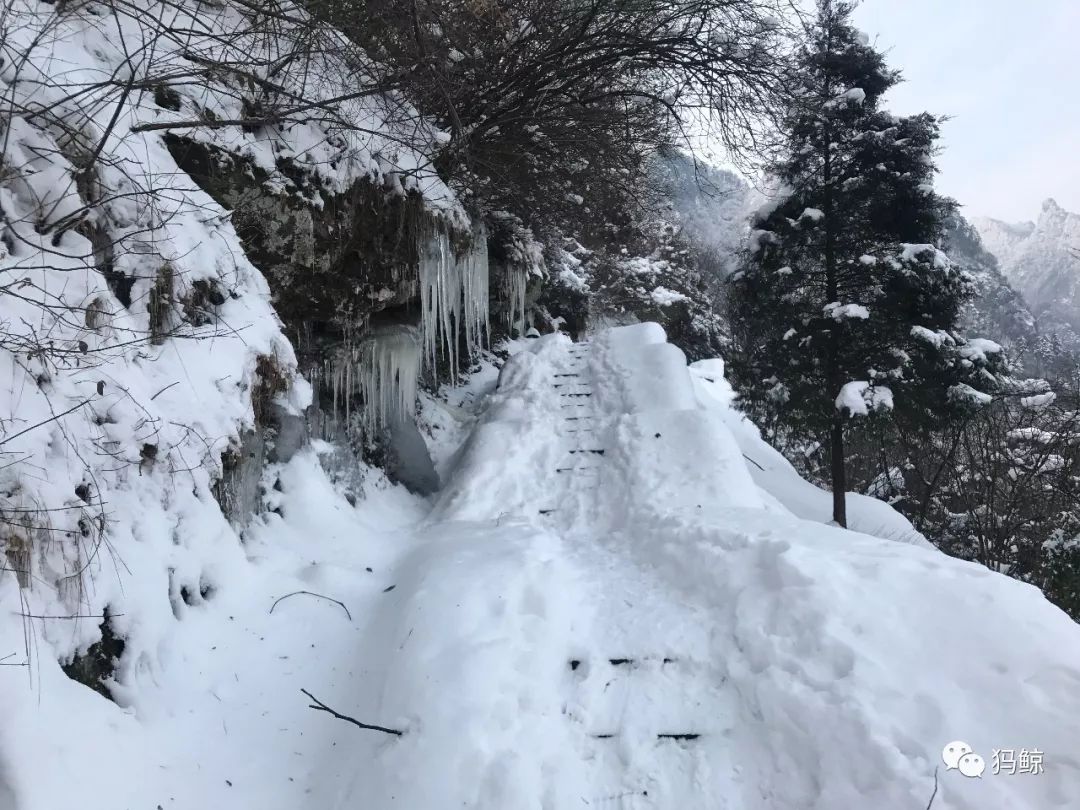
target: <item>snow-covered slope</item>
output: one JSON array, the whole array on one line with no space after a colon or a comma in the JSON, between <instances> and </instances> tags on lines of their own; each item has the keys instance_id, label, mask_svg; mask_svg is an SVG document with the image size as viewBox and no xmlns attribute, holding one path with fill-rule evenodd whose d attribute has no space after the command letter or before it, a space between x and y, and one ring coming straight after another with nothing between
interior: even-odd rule
<instances>
[{"instance_id":1,"label":"snow-covered slope","mask_svg":"<svg viewBox=\"0 0 1080 810\"><path fill-rule=\"evenodd\" d=\"M244 548L226 545L215 567L216 594L185 608L167 643L137 660L125 685L125 710L64 678L55 667L0 671L5 723L0 729L0 806L21 810L224 807L276 810L605 807L767 810L925 807L940 773L934 808L1041 810L1072 807L1080 789L1080 630L1033 588L927 548L887 506L858 499L852 515L893 540L825 526L828 495L801 481L734 410L719 360L688 366L655 323L609 330L580 345L558 335L522 342L496 379L489 369L445 403L428 402L428 422L442 424L436 455L449 481L432 508L369 471L365 499L352 507L327 483L312 451L270 470L273 509L250 528ZM1043 774L968 778L940 763L943 746L960 738L989 762L993 748L1037 748L1045 754ZM310 708L301 688L345 715L403 733L361 729Z\"/></svg>"},{"instance_id":2,"label":"snow-covered slope","mask_svg":"<svg viewBox=\"0 0 1080 810\"><path fill-rule=\"evenodd\" d=\"M215 589L214 567L239 550L239 538L218 507L226 462L244 466L242 442L277 408L296 417L312 398L309 384L296 378L295 351L283 334L266 279L247 257L232 216L182 172L157 128L167 121L228 121L242 118L254 78L235 76L221 65L268 66L288 41L263 34L257 15L236 4L178 0L163 14L138 4L51 4L14 0L7 7L8 32L0 45L0 113L4 126L0 253L0 546L17 577L0 578L0 605L23 605L19 613L86 617L86 621L40 619L49 648L39 654L66 661L95 641L106 609L128 644L115 691L120 695L133 667L148 665L174 628L166 619ZM202 129L202 137L245 158L268 175L286 159L320 168L326 195L365 178L424 193L426 203L452 219L464 219L463 211L414 146L426 144L435 133L421 121L393 121L378 98L368 96L330 107L338 128L332 139L317 116L266 131L234 126ZM346 48L314 52L310 60L283 59L273 75L279 93L325 101L353 88ZM154 604L139 603L153 618L126 610L133 591L143 589ZM18 639L24 631L0 624L0 637ZM39 653L16 643L20 664ZM254 184L250 195L274 195ZM407 141L396 127L418 136ZM424 310L435 321L437 306Z\"/></svg>"},{"instance_id":3,"label":"snow-covered slope","mask_svg":"<svg viewBox=\"0 0 1080 810\"><path fill-rule=\"evenodd\" d=\"M1002 268L1014 286L1022 293L1046 331L1064 326L1080 332L1080 215L1066 210L1049 198L1043 205L1037 222L1011 224L988 218L977 218L972 220L988 250L998 258Z\"/></svg>"}]
</instances>

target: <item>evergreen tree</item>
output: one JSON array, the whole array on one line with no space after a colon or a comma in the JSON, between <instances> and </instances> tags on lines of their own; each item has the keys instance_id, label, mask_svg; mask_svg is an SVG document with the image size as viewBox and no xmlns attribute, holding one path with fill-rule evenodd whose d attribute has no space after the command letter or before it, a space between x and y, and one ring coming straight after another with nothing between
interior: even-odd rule
<instances>
[{"instance_id":1,"label":"evergreen tree","mask_svg":"<svg viewBox=\"0 0 1080 810\"><path fill-rule=\"evenodd\" d=\"M970 279L937 248L955 203L933 192L935 142L939 136L938 120L927 113L899 119L880 108L883 94L900 79L851 22L853 4L844 0L819 0L817 17L796 59L797 90L785 120L782 156L769 168L782 187L781 202L759 211L745 265L732 279L732 316L736 381L751 412L773 419L800 440L819 440L828 447L834 522L846 526L845 430L850 417L887 410L911 423L938 419L956 407L980 403L985 397L977 390L978 374L998 347L988 341L967 342L955 332L964 304L972 294Z\"/></svg>"}]
</instances>

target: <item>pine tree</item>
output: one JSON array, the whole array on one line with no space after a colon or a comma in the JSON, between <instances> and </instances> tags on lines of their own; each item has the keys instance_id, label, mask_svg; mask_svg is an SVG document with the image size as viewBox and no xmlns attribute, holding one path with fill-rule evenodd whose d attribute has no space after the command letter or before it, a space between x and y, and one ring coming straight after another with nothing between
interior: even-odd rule
<instances>
[{"instance_id":1,"label":"pine tree","mask_svg":"<svg viewBox=\"0 0 1080 810\"><path fill-rule=\"evenodd\" d=\"M782 155L770 168L782 188L779 202L759 211L744 267L733 276L731 296L736 381L749 408L782 424L785 430L804 440L819 440L828 447L834 522L846 527L845 431L851 418L885 411L913 422L936 419L953 407L976 404L985 398L971 382L998 347L988 341L967 342L955 333L962 307L972 294L970 277L952 264L937 247L955 203L933 192L934 156L939 121L927 113L899 119L881 108L882 95L900 79L851 22L853 4L844 0L819 0L817 17L797 58L798 92L785 117Z\"/></svg>"}]
</instances>

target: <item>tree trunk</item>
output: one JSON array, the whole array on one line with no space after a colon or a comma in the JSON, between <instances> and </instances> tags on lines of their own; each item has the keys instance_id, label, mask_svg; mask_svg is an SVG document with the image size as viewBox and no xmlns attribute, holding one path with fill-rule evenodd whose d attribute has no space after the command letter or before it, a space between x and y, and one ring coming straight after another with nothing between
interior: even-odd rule
<instances>
[{"instance_id":1,"label":"tree trunk","mask_svg":"<svg viewBox=\"0 0 1080 810\"><path fill-rule=\"evenodd\" d=\"M826 125L824 132L823 155L823 187L825 199L825 222L824 266L826 278L826 303L839 301L835 239L838 226L832 191L831 127ZM833 520L841 527L847 528L846 507L846 476L844 442L844 413L836 410L832 422L830 439L831 485L833 496ZM841 348L835 329L830 327L827 346L826 373L829 389L826 393L825 407L835 409L835 399L839 394L843 379L840 363ZM827 88L827 94L831 94L831 88Z\"/></svg>"},{"instance_id":2,"label":"tree trunk","mask_svg":"<svg viewBox=\"0 0 1080 810\"><path fill-rule=\"evenodd\" d=\"M842 416L837 416L833 422L831 433L831 483L833 498L833 520L841 527L847 528L846 505L846 475L844 441L843 429L844 425Z\"/></svg>"}]
</instances>

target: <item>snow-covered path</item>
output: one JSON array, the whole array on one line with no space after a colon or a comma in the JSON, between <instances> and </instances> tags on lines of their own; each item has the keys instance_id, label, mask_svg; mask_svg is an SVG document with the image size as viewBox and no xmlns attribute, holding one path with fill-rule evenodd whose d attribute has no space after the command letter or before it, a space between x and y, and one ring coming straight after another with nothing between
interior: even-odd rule
<instances>
[{"instance_id":1,"label":"snow-covered path","mask_svg":"<svg viewBox=\"0 0 1080 810\"><path fill-rule=\"evenodd\" d=\"M989 757L993 747L1033 747L1054 752L1054 769L1028 779L942 773L935 808L1072 807L1080 781L1078 714L1061 706L1080 707L1080 650L1058 642L1075 638L1075 627L1032 589L913 544L854 534L798 519L783 503L805 508L806 494L777 459L721 401L710 399L711 366L694 373L654 324L603 332L587 347L553 335L509 361L433 512L394 601L381 619L383 679L361 716L402 719L408 730L400 740L369 740L357 763L370 807L568 808L925 808L944 744L960 737ZM752 478L742 454L749 448L763 461L766 480Z\"/></svg>"}]
</instances>

